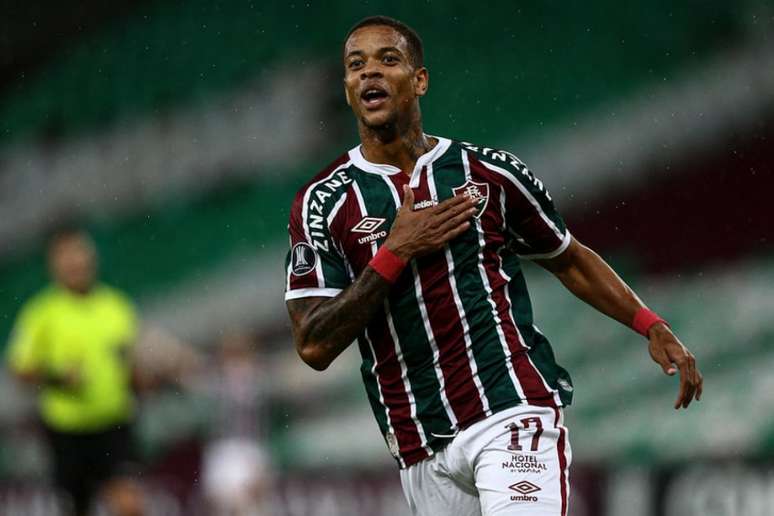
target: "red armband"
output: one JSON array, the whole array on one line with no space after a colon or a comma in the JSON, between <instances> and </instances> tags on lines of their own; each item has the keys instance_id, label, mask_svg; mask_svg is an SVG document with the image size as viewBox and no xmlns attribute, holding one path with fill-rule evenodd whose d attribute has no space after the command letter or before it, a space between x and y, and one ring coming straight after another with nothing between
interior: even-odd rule
<instances>
[{"instance_id":1,"label":"red armband","mask_svg":"<svg viewBox=\"0 0 774 516\"><path fill-rule=\"evenodd\" d=\"M648 331L655 323L663 323L669 326L667 322L657 314L649 309L642 307L635 314L631 327L643 336L648 337Z\"/></svg>"},{"instance_id":2,"label":"red armband","mask_svg":"<svg viewBox=\"0 0 774 516\"><path fill-rule=\"evenodd\" d=\"M404 261L383 245L379 249L375 256L370 260L368 265L390 283L395 283L402 272L406 265Z\"/></svg>"}]
</instances>

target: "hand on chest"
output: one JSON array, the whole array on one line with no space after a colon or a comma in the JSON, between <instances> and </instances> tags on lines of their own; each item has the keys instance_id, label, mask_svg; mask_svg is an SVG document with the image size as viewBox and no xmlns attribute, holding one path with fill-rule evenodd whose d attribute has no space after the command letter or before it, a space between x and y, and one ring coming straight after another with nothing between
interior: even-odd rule
<instances>
[{"instance_id":1,"label":"hand on chest","mask_svg":"<svg viewBox=\"0 0 774 516\"><path fill-rule=\"evenodd\" d=\"M470 228L447 246L455 249L455 254L463 256L478 253L479 247L485 245L487 232L495 228L484 217L490 205L490 185L466 176L461 167L445 167L432 170L423 167L413 178L401 173L384 176L367 176L352 187L352 199L346 203L344 216L337 231L342 252L356 275L364 268L387 237L403 200L403 186L410 185L414 196L413 211L426 210L456 195L462 195L475 199L477 211L471 221ZM434 259L444 259L444 252L437 252Z\"/></svg>"}]
</instances>

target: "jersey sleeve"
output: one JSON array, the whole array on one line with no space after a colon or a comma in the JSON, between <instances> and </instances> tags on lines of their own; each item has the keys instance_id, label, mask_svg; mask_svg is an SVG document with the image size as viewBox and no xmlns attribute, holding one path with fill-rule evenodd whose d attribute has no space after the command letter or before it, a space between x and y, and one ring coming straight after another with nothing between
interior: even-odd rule
<instances>
[{"instance_id":1,"label":"jersey sleeve","mask_svg":"<svg viewBox=\"0 0 774 516\"><path fill-rule=\"evenodd\" d=\"M309 297L334 297L351 283L351 277L348 273L347 265L342 253L337 247L337 240L332 233L325 214L308 194L302 191L297 196L291 209L289 224L289 248L285 262L285 273L286 279L285 300Z\"/></svg>"},{"instance_id":2,"label":"jersey sleeve","mask_svg":"<svg viewBox=\"0 0 774 516\"><path fill-rule=\"evenodd\" d=\"M505 159L496 165L488 162L482 163L498 176L498 182L503 189L506 230L511 238L510 248L521 258L534 259L548 259L560 255L570 244L571 236L562 218L555 207L553 200L545 186L524 163L512 154L500 151Z\"/></svg>"},{"instance_id":3,"label":"jersey sleeve","mask_svg":"<svg viewBox=\"0 0 774 516\"><path fill-rule=\"evenodd\" d=\"M17 373L23 373L36 372L45 366L45 325L42 307L33 300L23 307L16 319L11 334L6 357L9 367Z\"/></svg>"}]
</instances>

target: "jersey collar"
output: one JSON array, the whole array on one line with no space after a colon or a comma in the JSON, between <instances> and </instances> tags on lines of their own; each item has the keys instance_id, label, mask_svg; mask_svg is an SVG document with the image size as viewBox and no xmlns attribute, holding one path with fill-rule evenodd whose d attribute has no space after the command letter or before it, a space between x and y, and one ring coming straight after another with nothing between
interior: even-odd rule
<instances>
[{"instance_id":1,"label":"jersey collar","mask_svg":"<svg viewBox=\"0 0 774 516\"><path fill-rule=\"evenodd\" d=\"M367 172L373 173L385 176L401 173L400 168L387 164L379 164L370 162L365 159L361 151L362 145L359 145L349 151L348 154L354 165L358 168ZM438 140L436 146L428 152L420 156L417 160L411 175L412 179L417 176L423 167L431 163L444 154L451 144L451 140L443 137L425 134L425 136L434 138Z\"/></svg>"}]
</instances>

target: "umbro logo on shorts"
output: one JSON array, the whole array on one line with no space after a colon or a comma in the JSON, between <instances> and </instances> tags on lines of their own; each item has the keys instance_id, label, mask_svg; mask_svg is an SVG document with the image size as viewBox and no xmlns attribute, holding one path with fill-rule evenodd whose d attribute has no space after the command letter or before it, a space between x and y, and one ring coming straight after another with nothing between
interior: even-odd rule
<instances>
[{"instance_id":1,"label":"umbro logo on shorts","mask_svg":"<svg viewBox=\"0 0 774 516\"><path fill-rule=\"evenodd\" d=\"M518 496L514 495L510 497L510 501L531 502L538 502L538 496L532 496L535 492L542 491L540 487L526 480L521 481L509 486L510 489L520 493Z\"/></svg>"},{"instance_id":2,"label":"umbro logo on shorts","mask_svg":"<svg viewBox=\"0 0 774 516\"><path fill-rule=\"evenodd\" d=\"M525 480L521 481L509 486L509 489L516 491L522 494L530 494L541 490L541 488L530 482Z\"/></svg>"}]
</instances>

